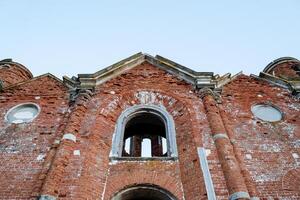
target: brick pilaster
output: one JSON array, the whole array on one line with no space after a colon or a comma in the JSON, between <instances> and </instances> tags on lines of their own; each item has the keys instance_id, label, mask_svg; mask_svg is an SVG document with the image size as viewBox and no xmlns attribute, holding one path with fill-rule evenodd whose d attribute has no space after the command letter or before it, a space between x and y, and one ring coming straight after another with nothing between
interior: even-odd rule
<instances>
[{"instance_id":1,"label":"brick pilaster","mask_svg":"<svg viewBox=\"0 0 300 200\"><path fill-rule=\"evenodd\" d=\"M140 135L134 135L132 138L132 144L133 146L132 153L131 153L133 157L140 157L141 155L141 153L142 139Z\"/></svg>"},{"instance_id":2,"label":"brick pilaster","mask_svg":"<svg viewBox=\"0 0 300 200\"><path fill-rule=\"evenodd\" d=\"M225 111L222 105L219 106L220 114L221 116L226 130L229 138L233 147L233 148L235 155L236 158L240 166L241 172L245 180L245 183L249 192L249 194L251 198L251 200L258 200L258 192L255 184L249 172L246 167L242 154L241 150L240 150L239 146L235 140L233 131L225 112Z\"/></svg>"},{"instance_id":3,"label":"brick pilaster","mask_svg":"<svg viewBox=\"0 0 300 200\"><path fill-rule=\"evenodd\" d=\"M151 148L152 154L152 156L161 156L163 155L162 142L162 137L160 136L155 135L151 137L151 142L152 150Z\"/></svg>"},{"instance_id":4,"label":"brick pilaster","mask_svg":"<svg viewBox=\"0 0 300 200\"><path fill-rule=\"evenodd\" d=\"M59 190L60 184L65 174L65 169L69 163L70 158L73 154L73 151L75 147L79 137L78 132L82 120L85 115L87 109L86 104L90 99L93 93L88 90L82 90L79 94L75 102L71 108L71 112L65 128L64 133L59 145L44 182L41 191L40 200L48 199L55 200L59 194Z\"/></svg>"},{"instance_id":5,"label":"brick pilaster","mask_svg":"<svg viewBox=\"0 0 300 200\"><path fill-rule=\"evenodd\" d=\"M220 162L225 178L230 197L229 198L230 200L241 199L248 199L250 198L244 178L242 174L241 175L241 170L238 162L235 156L234 150L229 138L220 113L216 100L218 96L212 91L208 88L200 89L200 94L205 108L207 117L212 133L212 137L213 137L217 152Z\"/></svg>"}]
</instances>

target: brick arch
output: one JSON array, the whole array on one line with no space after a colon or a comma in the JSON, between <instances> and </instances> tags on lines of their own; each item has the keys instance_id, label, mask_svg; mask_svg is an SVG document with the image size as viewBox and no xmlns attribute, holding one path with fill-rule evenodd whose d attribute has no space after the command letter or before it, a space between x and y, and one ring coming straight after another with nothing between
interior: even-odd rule
<instances>
[{"instance_id":1,"label":"brick arch","mask_svg":"<svg viewBox=\"0 0 300 200\"><path fill-rule=\"evenodd\" d=\"M158 116L163 122L165 126L166 137L168 141L168 156L177 158L178 157L176 141L176 133L174 124L173 119L170 114L166 111L164 107L155 105L153 104L147 104L145 105L141 104L139 105L135 105L128 108L123 111L119 117L117 122L113 138L111 154L110 157L121 157L123 148L119 143L123 143L124 133L125 127L128 121L132 118L137 114L142 113L151 113Z\"/></svg>"},{"instance_id":2,"label":"brick arch","mask_svg":"<svg viewBox=\"0 0 300 200\"><path fill-rule=\"evenodd\" d=\"M33 78L33 76L29 70L24 66L20 64L8 59L9 60L0 61L0 81L1 79L4 83L4 87L7 87Z\"/></svg>"},{"instance_id":3,"label":"brick arch","mask_svg":"<svg viewBox=\"0 0 300 200\"><path fill-rule=\"evenodd\" d=\"M129 91L123 94L119 101L122 103L115 107L117 107L123 110L130 106L134 103L139 105L143 103L163 104L168 112L172 115L175 123L176 131L177 148L179 153L179 165L181 173L181 180L183 185L183 189L186 191L185 195L187 199L199 198L200 199L205 192L204 183L200 167L197 153L196 146L201 144L195 142L195 137L202 137L197 134L197 130L193 129L193 120L191 120L196 118L194 114L191 110L193 110L190 103L182 99L177 95L170 92L163 91L159 89L148 89L144 88L137 91ZM148 92L148 97L143 97L141 101L137 98L136 94L144 94ZM117 119L121 112L117 113L111 113L111 115ZM150 102L140 102L145 100L146 98ZM200 138L199 141L203 141Z\"/></svg>"},{"instance_id":4,"label":"brick arch","mask_svg":"<svg viewBox=\"0 0 300 200\"><path fill-rule=\"evenodd\" d=\"M297 168L295 169L290 170L283 176L282 181L282 186L283 190L286 190L296 192L299 194L300 194L300 168Z\"/></svg>"},{"instance_id":5,"label":"brick arch","mask_svg":"<svg viewBox=\"0 0 300 200\"><path fill-rule=\"evenodd\" d=\"M139 170L135 168L131 171L125 170L126 167L124 166L124 170L116 175L111 174L113 171L110 172L111 175L105 193L104 200L109 200L118 193L123 190L130 187L140 185L150 185L155 186L158 188L162 188L167 191L179 200L183 200L183 193L180 182L178 181L178 177L174 176L163 171L164 170L158 171L153 171L151 176L142 173L145 173L143 168L150 167L142 165ZM156 164L151 163L154 165ZM171 166L174 167L176 166Z\"/></svg>"},{"instance_id":6,"label":"brick arch","mask_svg":"<svg viewBox=\"0 0 300 200\"><path fill-rule=\"evenodd\" d=\"M177 148L179 155L179 162L173 162L169 165L164 162L160 165L153 161L147 162L146 171L140 170L142 176L133 175L130 173L126 175L137 180L134 182L129 182L125 185L133 184L146 183L157 184L159 180L165 173L174 172L172 176L176 177L176 192L170 191L178 197L183 196L183 190L186 199L200 199L204 196L205 192L204 182L198 158L196 147L202 144L194 140L197 136L198 141L202 141L199 127L194 119L196 119L196 113L192 107L197 97L191 97L186 101L185 94L179 94L155 88L145 88L137 90L132 89L130 90L123 89L127 92L118 93L110 92L111 90L100 92L94 96L89 109L91 110L86 117L87 121L83 121L84 126L81 129L92 130L84 134L84 138L82 143L87 155L83 164L83 170L80 179L80 191L90 190L93 187L93 194L88 194L92 198L101 195L106 195L111 190L115 192L121 189L125 184L119 176L113 178L114 174L124 173L128 168L122 168L121 162L108 164L109 153L111 149L112 135L114 131L116 122L123 110L133 105L139 105L146 102L140 102L141 98L136 95L146 92L150 92L147 95L153 96L149 100L155 96L153 104L162 104L172 116L175 123L176 131ZM165 180L165 185L171 184L174 188L174 178ZM90 166L93 160L100 162L98 166ZM95 171L105 171L105 174L95 176ZM151 172L158 169L164 171L156 174ZM86 183L95 183L90 185L88 189ZM119 188L116 188L116 184L121 184ZM161 186L169 190L163 183ZM99 109L95 109L96 104ZM85 154L84 149L81 154ZM151 177L156 177L156 179L151 179ZM101 150L101 154L97 153ZM173 169L167 170L171 167Z\"/></svg>"},{"instance_id":7,"label":"brick arch","mask_svg":"<svg viewBox=\"0 0 300 200\"><path fill-rule=\"evenodd\" d=\"M300 75L299 72L298 68L299 70L300 61L295 58L291 57L282 57L273 61L267 65L263 71L264 72L284 79L291 80L295 79L299 79Z\"/></svg>"},{"instance_id":8,"label":"brick arch","mask_svg":"<svg viewBox=\"0 0 300 200\"><path fill-rule=\"evenodd\" d=\"M152 197L153 192L155 193L154 196L155 198L161 198L171 200L175 200L179 199L175 197L172 193L165 189L157 185L151 184L140 184L136 185L132 185L126 186L121 190L116 193L111 199L113 200L117 200L124 195L128 195L136 197L136 193L137 194L142 191L147 193L143 195L151 195ZM159 196L159 197L155 197L157 196Z\"/></svg>"}]
</instances>

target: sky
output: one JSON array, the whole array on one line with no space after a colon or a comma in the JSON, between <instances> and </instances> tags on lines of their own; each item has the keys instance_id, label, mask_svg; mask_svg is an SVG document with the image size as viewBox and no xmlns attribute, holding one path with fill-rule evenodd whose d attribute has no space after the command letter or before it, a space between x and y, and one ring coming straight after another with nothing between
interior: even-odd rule
<instances>
[{"instance_id":1,"label":"sky","mask_svg":"<svg viewBox=\"0 0 300 200\"><path fill-rule=\"evenodd\" d=\"M158 54L196 71L207 72L214 72L221 75L229 72L233 74L242 71L246 74L258 74L268 63L280 57L289 56L300 59L300 0L245 0L207 1L197 0L193 1L159 0L146 1L142 0L87 0L83 1L75 0L0 0L0 60L10 58L24 65L36 76L49 72L60 78L64 75L71 77L84 73L93 73L138 52L148 53L154 56Z\"/></svg>"}]
</instances>

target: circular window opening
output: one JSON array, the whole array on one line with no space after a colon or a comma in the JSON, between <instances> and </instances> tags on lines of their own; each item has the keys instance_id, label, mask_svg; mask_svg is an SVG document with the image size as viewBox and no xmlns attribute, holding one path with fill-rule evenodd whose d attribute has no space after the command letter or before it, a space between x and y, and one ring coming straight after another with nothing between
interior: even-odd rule
<instances>
[{"instance_id":1,"label":"circular window opening","mask_svg":"<svg viewBox=\"0 0 300 200\"><path fill-rule=\"evenodd\" d=\"M34 119L36 118L39 113L40 109L38 105L31 103L27 103L25 104L21 104L14 107L9 110L6 115L5 118L9 123L17 123L15 124L30 122Z\"/></svg>"},{"instance_id":2,"label":"circular window opening","mask_svg":"<svg viewBox=\"0 0 300 200\"><path fill-rule=\"evenodd\" d=\"M253 106L252 106L251 110L254 115L258 118L265 121L272 122L280 121L281 120L283 116L282 117L282 112L277 108L271 105L265 104L258 104Z\"/></svg>"}]
</instances>

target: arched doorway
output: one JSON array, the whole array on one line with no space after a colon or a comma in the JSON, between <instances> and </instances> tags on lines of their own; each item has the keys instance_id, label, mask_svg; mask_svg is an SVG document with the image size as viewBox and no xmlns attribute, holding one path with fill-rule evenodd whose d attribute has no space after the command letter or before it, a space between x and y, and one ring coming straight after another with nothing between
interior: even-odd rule
<instances>
[{"instance_id":1,"label":"arched doorway","mask_svg":"<svg viewBox=\"0 0 300 200\"><path fill-rule=\"evenodd\" d=\"M171 193L161 188L155 186L141 185L139 186L135 186L128 188L125 189L117 193L112 199L113 200L177 200Z\"/></svg>"}]
</instances>

